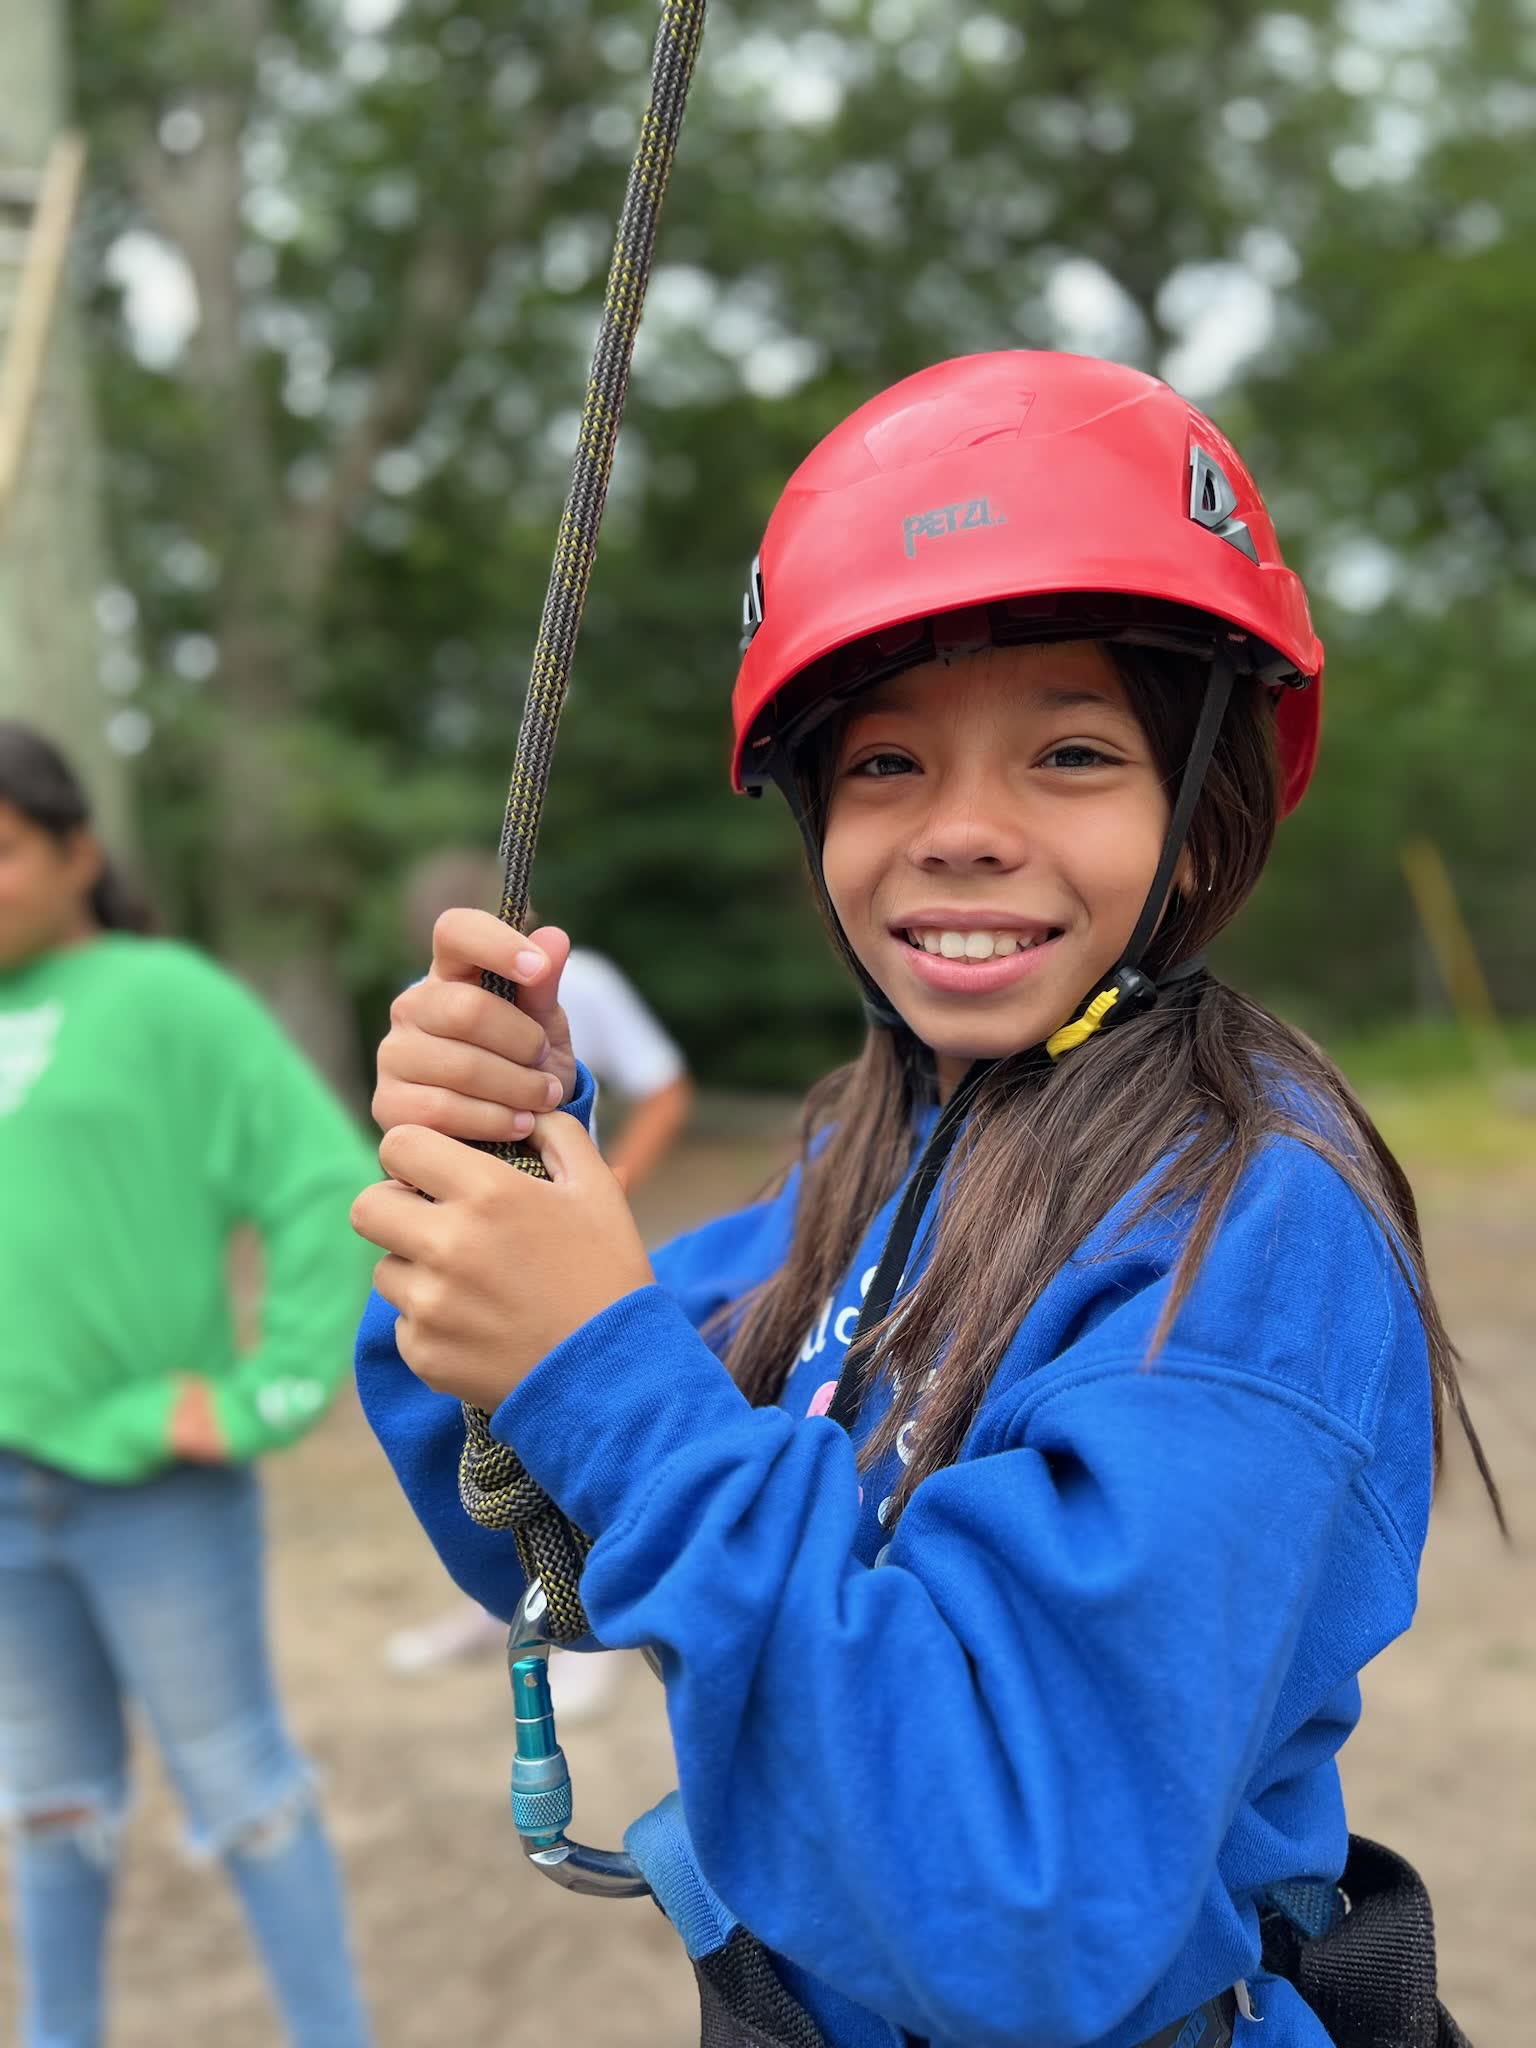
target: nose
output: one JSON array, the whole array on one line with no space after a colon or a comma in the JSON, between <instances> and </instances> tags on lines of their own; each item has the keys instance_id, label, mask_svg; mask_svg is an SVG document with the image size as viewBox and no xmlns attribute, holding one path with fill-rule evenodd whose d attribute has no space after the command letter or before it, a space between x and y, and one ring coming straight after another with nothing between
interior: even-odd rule
<instances>
[{"instance_id":1,"label":"nose","mask_svg":"<svg viewBox=\"0 0 1536 2048\"><path fill-rule=\"evenodd\" d=\"M908 856L914 865L928 872L975 869L1005 872L1023 865L1029 854L1027 799L998 764L982 762L964 771L929 777L930 806Z\"/></svg>"}]
</instances>

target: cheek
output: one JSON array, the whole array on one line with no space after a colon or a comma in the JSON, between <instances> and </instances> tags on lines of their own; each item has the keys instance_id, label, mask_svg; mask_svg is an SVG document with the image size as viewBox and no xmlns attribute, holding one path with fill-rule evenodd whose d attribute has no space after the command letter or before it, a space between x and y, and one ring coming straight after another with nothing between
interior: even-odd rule
<instances>
[{"instance_id":1,"label":"cheek","mask_svg":"<svg viewBox=\"0 0 1536 2048\"><path fill-rule=\"evenodd\" d=\"M858 921L861 911L866 910L882 864L875 836L869 829L869 821L834 803L829 813L822 843L822 871L829 897L845 929Z\"/></svg>"},{"instance_id":2,"label":"cheek","mask_svg":"<svg viewBox=\"0 0 1536 2048\"><path fill-rule=\"evenodd\" d=\"M1154 798L1133 807L1119 807L1101 819L1097 829L1080 840L1084 856L1077 866L1078 884L1086 899L1102 913L1134 920L1153 881L1167 828L1168 809L1159 792Z\"/></svg>"},{"instance_id":3,"label":"cheek","mask_svg":"<svg viewBox=\"0 0 1536 2048\"><path fill-rule=\"evenodd\" d=\"M0 858L0 902L12 908L22 907L40 895L39 880L31 864L23 860Z\"/></svg>"}]
</instances>

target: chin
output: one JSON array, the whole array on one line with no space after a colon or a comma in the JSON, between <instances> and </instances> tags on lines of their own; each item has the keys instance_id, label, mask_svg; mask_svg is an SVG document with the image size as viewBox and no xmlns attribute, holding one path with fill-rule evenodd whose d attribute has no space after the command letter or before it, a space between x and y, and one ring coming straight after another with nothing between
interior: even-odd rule
<instances>
[{"instance_id":1,"label":"chin","mask_svg":"<svg viewBox=\"0 0 1536 2048\"><path fill-rule=\"evenodd\" d=\"M996 1060L1040 1046L1066 1020L1054 1013L1037 1017L1001 1016L994 1020L966 1019L963 1024L952 1018L941 1019L914 1014L905 1016L909 1027L937 1058L968 1064L977 1060Z\"/></svg>"}]
</instances>

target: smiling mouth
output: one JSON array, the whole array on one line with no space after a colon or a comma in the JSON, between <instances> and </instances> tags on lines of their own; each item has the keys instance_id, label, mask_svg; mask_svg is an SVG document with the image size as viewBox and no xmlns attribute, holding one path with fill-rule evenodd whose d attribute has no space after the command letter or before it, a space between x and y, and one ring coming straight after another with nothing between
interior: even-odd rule
<instances>
[{"instance_id":1,"label":"smiling mouth","mask_svg":"<svg viewBox=\"0 0 1536 2048\"><path fill-rule=\"evenodd\" d=\"M1043 926L1034 931L936 928L924 927L903 929L901 936L910 949L954 961L982 962L1036 949L1063 935L1062 928Z\"/></svg>"}]
</instances>

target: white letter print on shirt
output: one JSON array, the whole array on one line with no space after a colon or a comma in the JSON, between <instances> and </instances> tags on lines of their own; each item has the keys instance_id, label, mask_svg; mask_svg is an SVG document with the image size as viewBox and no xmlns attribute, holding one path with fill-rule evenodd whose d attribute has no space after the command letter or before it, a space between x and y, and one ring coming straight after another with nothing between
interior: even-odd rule
<instances>
[{"instance_id":1,"label":"white letter print on shirt","mask_svg":"<svg viewBox=\"0 0 1536 2048\"><path fill-rule=\"evenodd\" d=\"M0 1116L18 1110L33 1085L52 1063L63 1010L57 1002L48 1002L35 1009L0 1016Z\"/></svg>"},{"instance_id":2,"label":"white letter print on shirt","mask_svg":"<svg viewBox=\"0 0 1536 2048\"><path fill-rule=\"evenodd\" d=\"M825 1350L834 1297L829 1297L798 1354L799 1362L808 1364ZM831 1335L844 1352L851 1342L857 1325L859 1309L851 1305L841 1310L831 1325ZM902 1426L896 1442L896 1452L903 1466L909 1464L914 1454L912 1440L915 1424L910 1417ZM836 1380L828 1380L818 1387L807 1412L809 1417L826 1413L836 1386ZM882 1529L891 1526L895 1497L889 1495L878 1504L878 1519ZM859 1292L861 1303L867 1296L877 1269L872 1266L861 1277ZM931 1386L938 1374L935 1366L929 1369L922 1382L924 1391ZM873 1561L876 1566L885 1562L891 1547L887 1541Z\"/></svg>"},{"instance_id":3,"label":"white letter print on shirt","mask_svg":"<svg viewBox=\"0 0 1536 2048\"><path fill-rule=\"evenodd\" d=\"M822 1353L826 1346L834 1299L830 1295L825 1302L815 1325L808 1334L798 1354L799 1363L808 1363ZM851 1342L857 1324L859 1309L850 1306L840 1312L831 1332L835 1340L845 1351ZM859 1292L861 1304L867 1295L877 1269L872 1266L861 1277Z\"/></svg>"}]
</instances>

